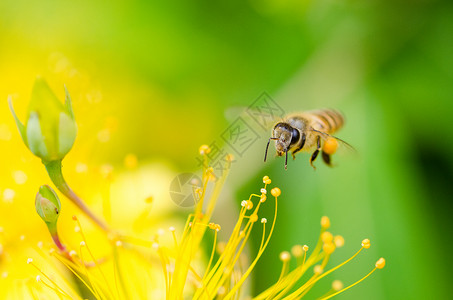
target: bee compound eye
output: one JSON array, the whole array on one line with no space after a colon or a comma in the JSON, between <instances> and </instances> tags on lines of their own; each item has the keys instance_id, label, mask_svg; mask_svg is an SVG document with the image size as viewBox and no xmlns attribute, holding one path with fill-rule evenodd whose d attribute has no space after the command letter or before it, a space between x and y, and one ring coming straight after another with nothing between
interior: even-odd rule
<instances>
[{"instance_id":1,"label":"bee compound eye","mask_svg":"<svg viewBox=\"0 0 453 300\"><path fill-rule=\"evenodd\" d=\"M291 144L294 144L298 142L300 138L300 136L299 132L296 128L292 128L292 131Z\"/></svg>"}]
</instances>

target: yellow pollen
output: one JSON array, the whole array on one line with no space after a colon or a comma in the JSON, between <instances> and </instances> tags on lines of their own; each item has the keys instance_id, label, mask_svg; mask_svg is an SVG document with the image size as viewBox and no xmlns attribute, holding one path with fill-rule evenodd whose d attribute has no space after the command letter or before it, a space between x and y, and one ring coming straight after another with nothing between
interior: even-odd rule
<instances>
[{"instance_id":1,"label":"yellow pollen","mask_svg":"<svg viewBox=\"0 0 453 300\"><path fill-rule=\"evenodd\" d=\"M261 188L260 192L263 194L267 194L267 190L265 188Z\"/></svg>"},{"instance_id":2,"label":"yellow pollen","mask_svg":"<svg viewBox=\"0 0 453 300\"><path fill-rule=\"evenodd\" d=\"M87 246L86 245L85 241L81 241L80 244L81 247Z\"/></svg>"},{"instance_id":3,"label":"yellow pollen","mask_svg":"<svg viewBox=\"0 0 453 300\"><path fill-rule=\"evenodd\" d=\"M266 222L267 224L267 219L266 218L262 218L261 221L261 223L265 224Z\"/></svg>"},{"instance_id":4,"label":"yellow pollen","mask_svg":"<svg viewBox=\"0 0 453 300\"><path fill-rule=\"evenodd\" d=\"M284 262L289 261L291 256L289 252L288 251L284 251L280 253L280 260L282 260Z\"/></svg>"},{"instance_id":5,"label":"yellow pollen","mask_svg":"<svg viewBox=\"0 0 453 300\"><path fill-rule=\"evenodd\" d=\"M75 250L71 250L69 253L70 257L72 257L76 256L76 251Z\"/></svg>"},{"instance_id":6,"label":"yellow pollen","mask_svg":"<svg viewBox=\"0 0 453 300\"><path fill-rule=\"evenodd\" d=\"M241 231L239 235L240 238L244 238L245 236L245 232L243 231Z\"/></svg>"},{"instance_id":7,"label":"yellow pollen","mask_svg":"<svg viewBox=\"0 0 453 300\"><path fill-rule=\"evenodd\" d=\"M271 194L275 197L279 197L281 194L281 190L277 187L276 187L271 190Z\"/></svg>"},{"instance_id":8,"label":"yellow pollen","mask_svg":"<svg viewBox=\"0 0 453 300\"><path fill-rule=\"evenodd\" d=\"M264 182L264 183L269 185L270 183L271 185L271 179L269 179Z\"/></svg>"},{"instance_id":9,"label":"yellow pollen","mask_svg":"<svg viewBox=\"0 0 453 300\"><path fill-rule=\"evenodd\" d=\"M265 202L267 198L265 194L262 194L260 197L260 201L261 203Z\"/></svg>"},{"instance_id":10,"label":"yellow pollen","mask_svg":"<svg viewBox=\"0 0 453 300\"><path fill-rule=\"evenodd\" d=\"M363 248L368 249L370 248L371 244L370 245L370 241L369 239L365 239L361 242L363 243L361 244Z\"/></svg>"},{"instance_id":11,"label":"yellow pollen","mask_svg":"<svg viewBox=\"0 0 453 300\"><path fill-rule=\"evenodd\" d=\"M171 226L173 227L169 227L169 231L174 232L175 232L176 228L175 230L175 227Z\"/></svg>"},{"instance_id":12,"label":"yellow pollen","mask_svg":"<svg viewBox=\"0 0 453 300\"><path fill-rule=\"evenodd\" d=\"M323 244L323 251L328 255L329 255L333 253L335 249L335 245L331 242L330 242Z\"/></svg>"},{"instance_id":13,"label":"yellow pollen","mask_svg":"<svg viewBox=\"0 0 453 300\"><path fill-rule=\"evenodd\" d=\"M338 235L334 237L334 242L337 248L338 246L338 248L344 246L345 240L344 242L344 238L340 235Z\"/></svg>"},{"instance_id":14,"label":"yellow pollen","mask_svg":"<svg viewBox=\"0 0 453 300\"><path fill-rule=\"evenodd\" d=\"M309 248L307 245L305 245L302 247L305 252L307 252Z\"/></svg>"},{"instance_id":15,"label":"yellow pollen","mask_svg":"<svg viewBox=\"0 0 453 300\"><path fill-rule=\"evenodd\" d=\"M338 147L338 141L334 138L330 137L326 139L323 146L323 152L325 152L327 154L331 155L335 153Z\"/></svg>"},{"instance_id":16,"label":"yellow pollen","mask_svg":"<svg viewBox=\"0 0 453 300\"><path fill-rule=\"evenodd\" d=\"M200 145L199 151L200 155L205 155L210 153L211 151L210 147L207 145L202 145L201 147Z\"/></svg>"},{"instance_id":17,"label":"yellow pollen","mask_svg":"<svg viewBox=\"0 0 453 300\"><path fill-rule=\"evenodd\" d=\"M27 264L29 264L33 262L33 259L32 258L28 258L27 260Z\"/></svg>"},{"instance_id":18,"label":"yellow pollen","mask_svg":"<svg viewBox=\"0 0 453 300\"><path fill-rule=\"evenodd\" d=\"M303 254L304 250L302 246L300 245L296 245L292 247L291 252L295 257L301 257Z\"/></svg>"},{"instance_id":19,"label":"yellow pollen","mask_svg":"<svg viewBox=\"0 0 453 300\"><path fill-rule=\"evenodd\" d=\"M269 178L268 176L264 176L263 179L263 183L267 183L265 182L270 179Z\"/></svg>"},{"instance_id":20,"label":"yellow pollen","mask_svg":"<svg viewBox=\"0 0 453 300\"><path fill-rule=\"evenodd\" d=\"M339 290L343 289L344 285L343 285L342 281L338 280L334 280L332 283L332 289L336 291L340 291Z\"/></svg>"},{"instance_id":21,"label":"yellow pollen","mask_svg":"<svg viewBox=\"0 0 453 300\"><path fill-rule=\"evenodd\" d=\"M258 220L258 215L256 214L252 214L250 217L250 221L254 223L255 222Z\"/></svg>"},{"instance_id":22,"label":"yellow pollen","mask_svg":"<svg viewBox=\"0 0 453 300\"><path fill-rule=\"evenodd\" d=\"M321 227L324 229L326 229L330 227L330 220L327 216L323 216L321 219Z\"/></svg>"},{"instance_id":23,"label":"yellow pollen","mask_svg":"<svg viewBox=\"0 0 453 300\"><path fill-rule=\"evenodd\" d=\"M385 260L384 258L380 258L376 263L376 265L375 263L376 268L380 269L384 268L385 264Z\"/></svg>"},{"instance_id":24,"label":"yellow pollen","mask_svg":"<svg viewBox=\"0 0 453 300\"><path fill-rule=\"evenodd\" d=\"M327 231L322 233L321 238L324 243L331 243L333 240L333 236L329 231L328 233Z\"/></svg>"},{"instance_id":25,"label":"yellow pollen","mask_svg":"<svg viewBox=\"0 0 453 300\"><path fill-rule=\"evenodd\" d=\"M75 215L73 215L72 218L73 221L77 221L77 216Z\"/></svg>"},{"instance_id":26,"label":"yellow pollen","mask_svg":"<svg viewBox=\"0 0 453 300\"><path fill-rule=\"evenodd\" d=\"M216 231L220 231L221 230L221 226L218 224L217 223L214 227L214 228Z\"/></svg>"}]
</instances>

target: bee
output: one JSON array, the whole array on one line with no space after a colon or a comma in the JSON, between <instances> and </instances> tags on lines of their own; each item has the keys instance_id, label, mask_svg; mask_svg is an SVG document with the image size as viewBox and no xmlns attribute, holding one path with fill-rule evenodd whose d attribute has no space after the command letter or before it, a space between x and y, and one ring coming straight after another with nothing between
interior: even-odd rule
<instances>
[{"instance_id":1,"label":"bee","mask_svg":"<svg viewBox=\"0 0 453 300\"><path fill-rule=\"evenodd\" d=\"M276 123L272 130L271 137L267 143L264 160L266 162L269 145L272 139L275 141L275 146L278 157L285 155L285 169L287 169L288 153L290 150L294 160L296 153L303 151L310 152L314 150L310 158L310 164L315 170L316 168L313 164L320 151L324 162L329 166L332 166L331 161L331 155L336 152L339 143L343 144L353 149L349 144L338 138L331 135L340 130L344 123L344 117L340 112L330 109L322 109L292 114L284 117L282 121Z\"/></svg>"}]
</instances>

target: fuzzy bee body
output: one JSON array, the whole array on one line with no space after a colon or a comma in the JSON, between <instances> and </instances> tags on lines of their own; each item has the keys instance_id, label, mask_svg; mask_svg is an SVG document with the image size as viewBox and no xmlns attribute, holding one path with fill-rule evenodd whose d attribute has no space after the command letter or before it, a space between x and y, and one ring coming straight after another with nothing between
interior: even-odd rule
<instances>
[{"instance_id":1,"label":"fuzzy bee body","mask_svg":"<svg viewBox=\"0 0 453 300\"><path fill-rule=\"evenodd\" d=\"M322 148L322 158L327 165L331 166L331 155L335 152L339 142L347 144L341 140L331 135L336 132L344 125L344 118L342 114L336 110L326 109L322 109L292 114L287 116L281 121L275 124L272 130L272 137L270 138L266 148L265 161L267 156L268 147L271 140L274 140L278 156L286 155L285 164L285 168L287 168L287 157L289 150L295 160L295 154L301 151L307 152L314 151L310 159L310 163L314 169L313 163Z\"/></svg>"}]
</instances>

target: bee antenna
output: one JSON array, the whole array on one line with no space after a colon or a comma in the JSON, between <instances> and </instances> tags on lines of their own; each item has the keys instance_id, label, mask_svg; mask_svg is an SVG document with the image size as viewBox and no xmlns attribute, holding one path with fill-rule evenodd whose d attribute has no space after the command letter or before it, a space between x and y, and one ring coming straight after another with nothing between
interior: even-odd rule
<instances>
[{"instance_id":1,"label":"bee antenna","mask_svg":"<svg viewBox=\"0 0 453 300\"><path fill-rule=\"evenodd\" d=\"M272 138L269 138L266 148L265 153L264 162L266 162L267 156L269 145L271 140L277 140L277 138L276 138L270 137Z\"/></svg>"}]
</instances>

